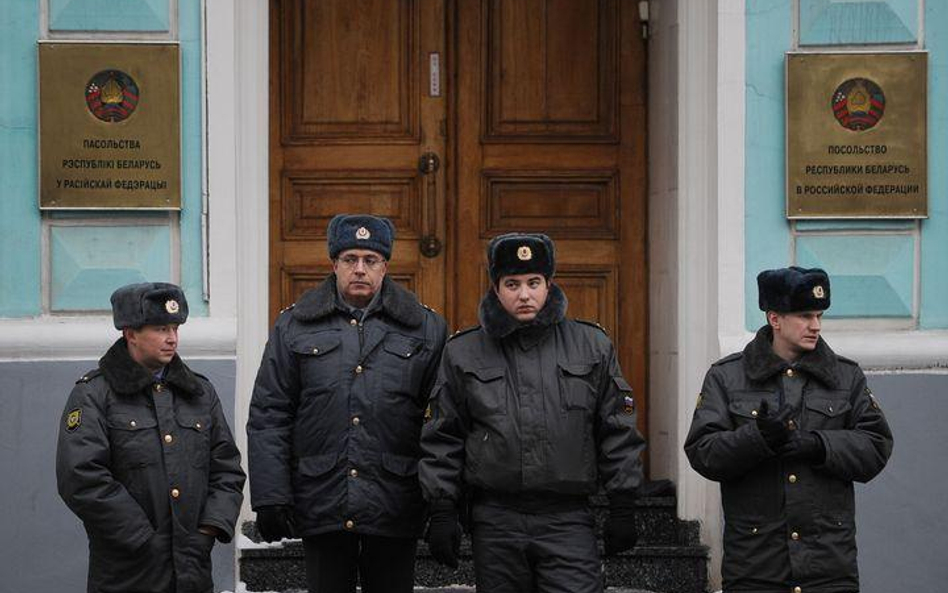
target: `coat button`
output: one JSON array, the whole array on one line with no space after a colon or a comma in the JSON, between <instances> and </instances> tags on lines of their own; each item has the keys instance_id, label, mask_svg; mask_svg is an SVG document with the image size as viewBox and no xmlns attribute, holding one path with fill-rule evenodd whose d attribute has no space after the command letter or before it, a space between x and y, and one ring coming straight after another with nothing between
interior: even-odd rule
<instances>
[{"instance_id":1,"label":"coat button","mask_svg":"<svg viewBox=\"0 0 948 593\"><path fill-rule=\"evenodd\" d=\"M202 427L201 423L200 422L196 422L195 424L195 428L197 429L201 429Z\"/></svg>"},{"instance_id":2,"label":"coat button","mask_svg":"<svg viewBox=\"0 0 948 593\"><path fill-rule=\"evenodd\" d=\"M353 318L354 319L350 319L350 324L351 326L355 326L359 323L358 322L357 320Z\"/></svg>"},{"instance_id":3,"label":"coat button","mask_svg":"<svg viewBox=\"0 0 948 593\"><path fill-rule=\"evenodd\" d=\"M351 468L349 472L350 477L352 477L354 478L358 476L358 470L354 468Z\"/></svg>"},{"instance_id":4,"label":"coat button","mask_svg":"<svg viewBox=\"0 0 948 593\"><path fill-rule=\"evenodd\" d=\"M353 417L351 422L354 426L358 426L360 423L360 418L356 416L357 417Z\"/></svg>"},{"instance_id":5,"label":"coat button","mask_svg":"<svg viewBox=\"0 0 948 593\"><path fill-rule=\"evenodd\" d=\"M796 532L792 532L791 535L791 539L795 541L799 540L800 537L798 533Z\"/></svg>"},{"instance_id":6,"label":"coat button","mask_svg":"<svg viewBox=\"0 0 948 593\"><path fill-rule=\"evenodd\" d=\"M164 386L160 383L156 383L154 389L158 392L162 392L164 388Z\"/></svg>"},{"instance_id":7,"label":"coat button","mask_svg":"<svg viewBox=\"0 0 948 593\"><path fill-rule=\"evenodd\" d=\"M164 442L168 444L171 444L173 441L173 436L170 434L166 434L164 437Z\"/></svg>"},{"instance_id":8,"label":"coat button","mask_svg":"<svg viewBox=\"0 0 948 593\"><path fill-rule=\"evenodd\" d=\"M788 481L792 484L796 483L798 478L797 477L795 474L790 474L788 478Z\"/></svg>"},{"instance_id":9,"label":"coat button","mask_svg":"<svg viewBox=\"0 0 948 593\"><path fill-rule=\"evenodd\" d=\"M792 419L788 421L788 428L791 430L796 430L797 426L796 422Z\"/></svg>"},{"instance_id":10,"label":"coat button","mask_svg":"<svg viewBox=\"0 0 948 593\"><path fill-rule=\"evenodd\" d=\"M175 499L179 498L180 494L180 490L177 488L172 488L170 492L171 496Z\"/></svg>"},{"instance_id":11,"label":"coat button","mask_svg":"<svg viewBox=\"0 0 948 593\"><path fill-rule=\"evenodd\" d=\"M754 527L751 529L751 533L755 535L758 533L758 528L756 527Z\"/></svg>"},{"instance_id":12,"label":"coat button","mask_svg":"<svg viewBox=\"0 0 948 593\"><path fill-rule=\"evenodd\" d=\"M355 369L355 373L358 374L362 373L363 369L364 368L360 365L358 365Z\"/></svg>"},{"instance_id":13,"label":"coat button","mask_svg":"<svg viewBox=\"0 0 948 593\"><path fill-rule=\"evenodd\" d=\"M792 593L802 593L802 588L799 586L795 586L792 591Z\"/></svg>"},{"instance_id":14,"label":"coat button","mask_svg":"<svg viewBox=\"0 0 948 593\"><path fill-rule=\"evenodd\" d=\"M137 426L137 422L133 420L129 422L129 425L133 428L135 428Z\"/></svg>"},{"instance_id":15,"label":"coat button","mask_svg":"<svg viewBox=\"0 0 948 593\"><path fill-rule=\"evenodd\" d=\"M355 525L354 521L350 519L346 521L344 525L345 529L349 530L353 529Z\"/></svg>"},{"instance_id":16,"label":"coat button","mask_svg":"<svg viewBox=\"0 0 948 593\"><path fill-rule=\"evenodd\" d=\"M751 416L756 418L757 417L759 413L758 410L752 410L751 412Z\"/></svg>"},{"instance_id":17,"label":"coat button","mask_svg":"<svg viewBox=\"0 0 948 593\"><path fill-rule=\"evenodd\" d=\"M313 354L315 355L319 353L319 349L317 348L313 348Z\"/></svg>"},{"instance_id":18,"label":"coat button","mask_svg":"<svg viewBox=\"0 0 948 593\"><path fill-rule=\"evenodd\" d=\"M786 376L788 377L792 377L794 376L794 372L792 368L788 368L786 371Z\"/></svg>"}]
</instances>

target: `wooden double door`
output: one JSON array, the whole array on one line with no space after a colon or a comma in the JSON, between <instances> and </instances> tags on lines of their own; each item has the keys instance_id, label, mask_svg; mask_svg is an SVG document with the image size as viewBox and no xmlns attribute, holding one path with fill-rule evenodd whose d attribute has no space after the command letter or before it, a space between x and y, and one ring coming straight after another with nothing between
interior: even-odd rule
<instances>
[{"instance_id":1,"label":"wooden double door","mask_svg":"<svg viewBox=\"0 0 948 593\"><path fill-rule=\"evenodd\" d=\"M568 295L570 316L603 324L618 347L623 370L635 389L642 429L647 418L646 105L645 48L635 2L624 0L273 0L270 13L270 308L272 317L332 270L326 254L326 225L335 213L373 213L393 220L397 235L388 274L419 295L420 300L445 315L452 329L476 324L478 303L489 286L484 249L492 236L513 231L544 232L556 241L557 282Z\"/></svg>"}]
</instances>

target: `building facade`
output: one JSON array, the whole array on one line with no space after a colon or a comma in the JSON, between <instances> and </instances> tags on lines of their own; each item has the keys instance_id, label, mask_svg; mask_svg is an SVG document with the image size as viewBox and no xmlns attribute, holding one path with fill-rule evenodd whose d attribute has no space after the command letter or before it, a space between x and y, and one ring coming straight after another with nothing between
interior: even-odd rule
<instances>
[{"instance_id":1,"label":"building facade","mask_svg":"<svg viewBox=\"0 0 948 593\"><path fill-rule=\"evenodd\" d=\"M646 409L650 475L676 482L680 517L702 521L702 539L712 547L712 576L720 559L721 510L717 486L692 472L681 449L704 372L711 362L742 347L765 320L756 307L756 272L792 264L824 267L833 279L833 303L823 332L833 349L862 363L895 434L895 452L884 474L856 491L862 589L870 593L899 589L937 592L948 577L939 546L948 525L941 508L948 489L934 458L948 443L939 421L948 409L948 133L948 3L943 0L661 0L588 2L569 19L577 29L612 23L614 35L596 39L618 57L613 95L622 111L604 119L599 103L582 130L559 126L554 115L542 131L521 124L505 99L503 77L492 81L490 68L466 70L479 38L465 26L470 18L490 33L493 15L569 6L539 1L518 3L411 0L367 9L404 11L420 60L406 76L426 92L405 106L407 132L394 143L440 154L442 178L415 177L391 156L379 157L387 177L344 171L347 158L367 163L365 133L354 142L340 138L372 117L365 114L346 120L346 106L324 103L346 125L326 132L303 108L298 135L285 89L293 63L293 2L144 0L117 5L99 0L16 0L0 9L0 70L7 82L0 98L0 461L17 475L0 486L2 566L1 590L58 591L85 579L84 533L55 493L54 469L56 423L71 386L117 336L107 312L108 296L119 285L144 279L181 283L192 309L181 335L181 355L212 379L226 404L241 448L251 388L273 311L324 270L319 233L296 237L283 225L288 205L314 209L317 227L321 196L335 209L402 202L410 216L397 224L401 237L420 238L431 228L442 238L445 261L410 254L405 240L392 270L461 327L471 321L453 285L479 281L465 250L505 224L532 224L527 211L503 219L503 210L553 187L614 215L579 217L573 209L544 221L564 248L563 284L579 312L600 318L619 341L637 345L623 363ZM181 210L40 210L40 102L59 99L39 94L38 45L52 42L177 44L180 55L180 122L181 178ZM786 217L787 102L786 53L927 52L927 218L793 220ZM223 590L236 587L237 553L232 545L216 551L217 586ZM315 98L334 71L330 63L299 68L301 87ZM346 2L328 2L316 17L344 30ZM468 105L460 89L490 94L494 88L499 102ZM382 192L332 194L351 179ZM312 250L318 263L301 263L295 250ZM308 141L317 151L301 157L290 151ZM577 70L561 86L586 82ZM464 172L475 165L480 177L466 181ZM499 32L532 42L529 32ZM502 162L529 154L508 171ZM556 130L552 149L538 144ZM434 52L442 64L427 72ZM388 143L378 154L395 155Z\"/></svg>"}]
</instances>

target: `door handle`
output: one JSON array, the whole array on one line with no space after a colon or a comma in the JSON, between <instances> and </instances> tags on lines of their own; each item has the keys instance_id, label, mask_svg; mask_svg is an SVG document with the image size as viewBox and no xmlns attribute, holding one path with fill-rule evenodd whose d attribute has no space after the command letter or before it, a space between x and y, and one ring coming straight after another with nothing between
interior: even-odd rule
<instances>
[{"instance_id":1,"label":"door handle","mask_svg":"<svg viewBox=\"0 0 948 593\"><path fill-rule=\"evenodd\" d=\"M419 159L419 171L426 176L425 207L423 214L426 223L425 227L426 231L419 241L419 250L422 255L429 258L433 258L439 255L442 249L442 244L437 235L437 172L440 167L440 160L436 153L428 152L421 155Z\"/></svg>"}]
</instances>

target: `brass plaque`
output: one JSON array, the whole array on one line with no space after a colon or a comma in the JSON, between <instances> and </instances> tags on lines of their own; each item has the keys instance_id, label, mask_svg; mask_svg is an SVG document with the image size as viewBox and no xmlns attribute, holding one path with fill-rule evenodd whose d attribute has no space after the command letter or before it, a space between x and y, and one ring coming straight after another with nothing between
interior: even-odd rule
<instances>
[{"instance_id":1,"label":"brass plaque","mask_svg":"<svg viewBox=\"0 0 948 593\"><path fill-rule=\"evenodd\" d=\"M787 174L787 217L792 219L813 218L927 218L927 52L893 52L888 53L788 53L786 66Z\"/></svg>"},{"instance_id":2,"label":"brass plaque","mask_svg":"<svg viewBox=\"0 0 948 593\"><path fill-rule=\"evenodd\" d=\"M40 147L40 209L181 209L180 159L180 74L178 45L169 43L44 43L39 44Z\"/></svg>"}]
</instances>

